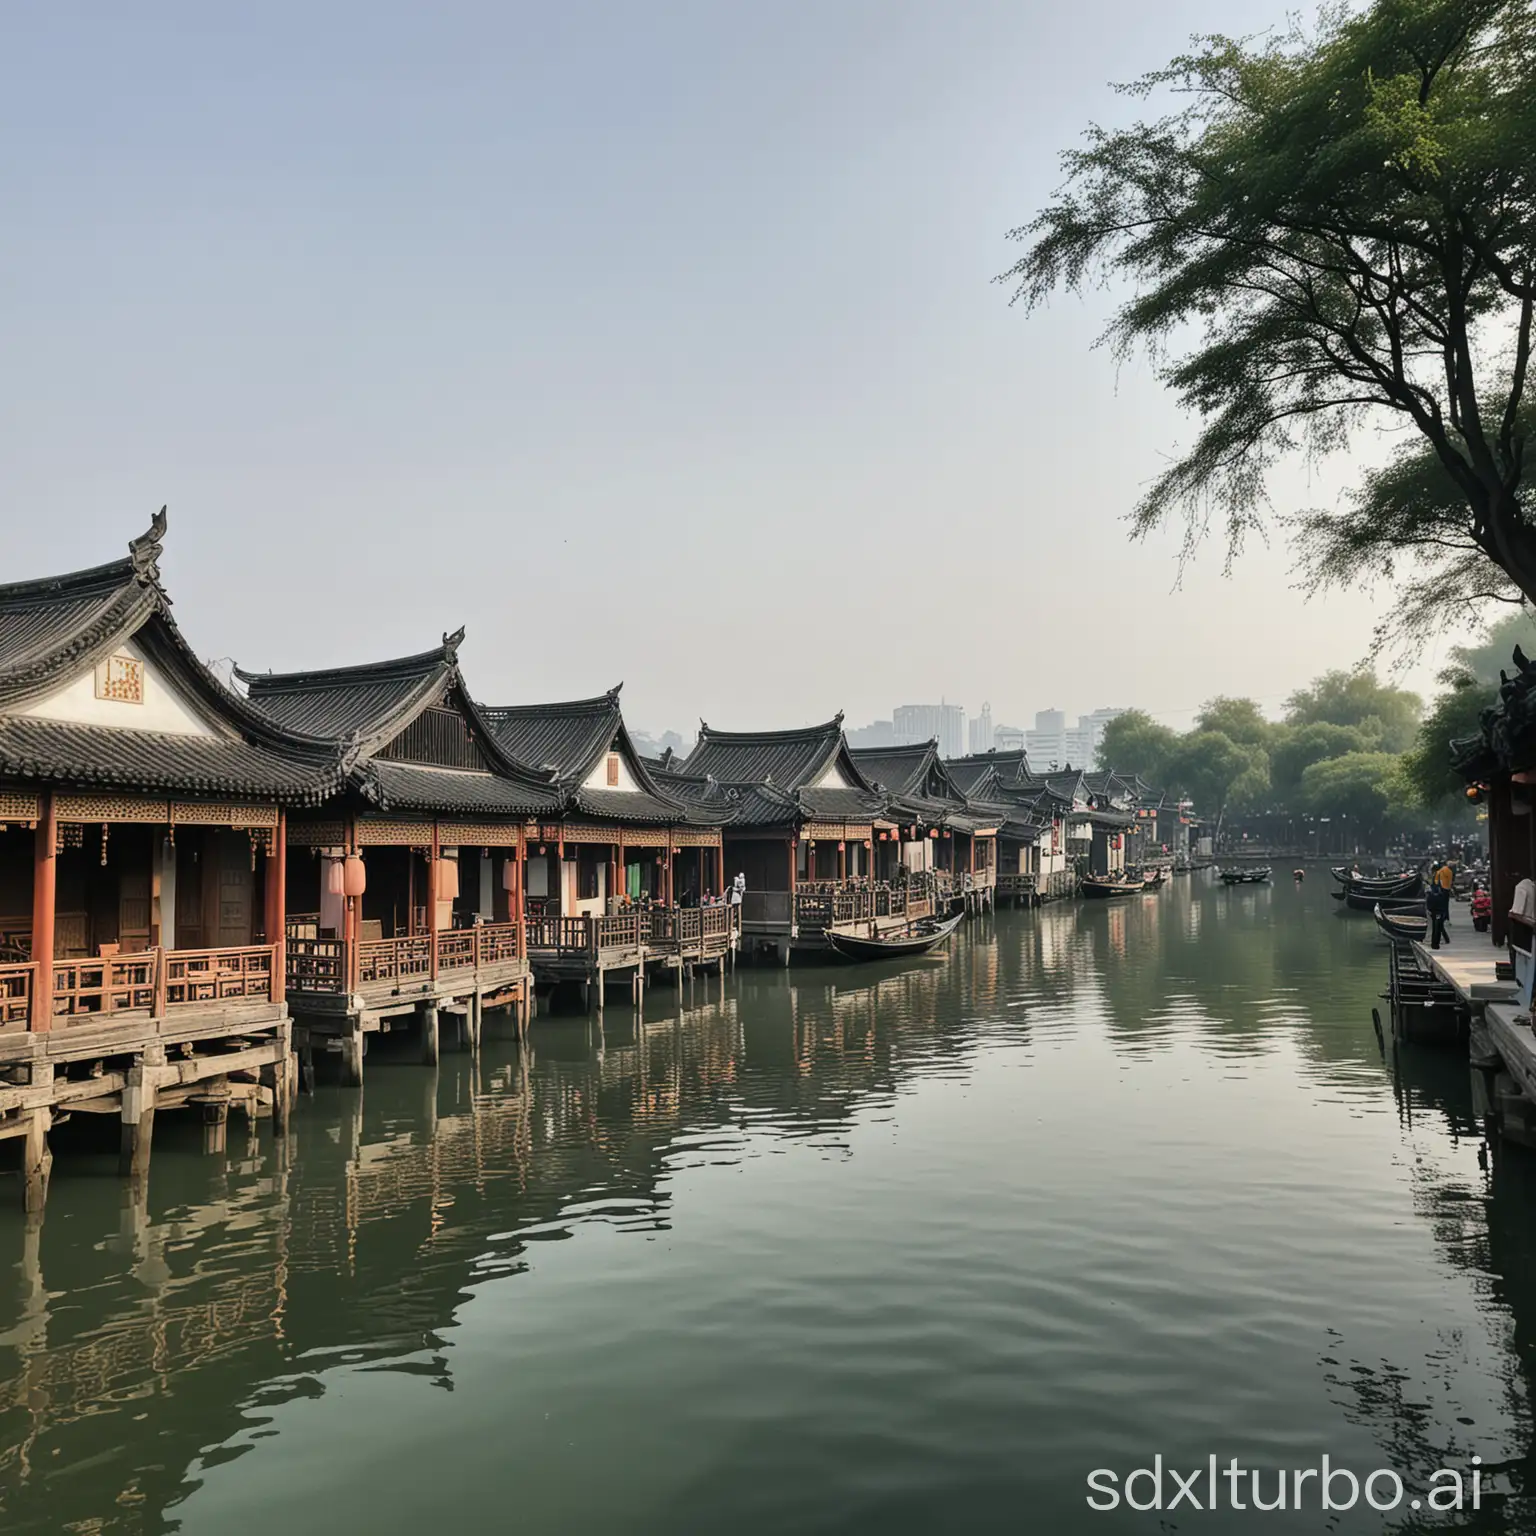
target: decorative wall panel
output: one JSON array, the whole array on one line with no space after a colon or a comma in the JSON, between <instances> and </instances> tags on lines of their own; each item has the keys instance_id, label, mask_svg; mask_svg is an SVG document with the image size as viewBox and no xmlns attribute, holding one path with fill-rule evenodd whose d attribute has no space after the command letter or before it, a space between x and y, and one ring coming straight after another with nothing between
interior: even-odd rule
<instances>
[{"instance_id":1,"label":"decorative wall panel","mask_svg":"<svg viewBox=\"0 0 1536 1536\"><path fill-rule=\"evenodd\" d=\"M171 817L168 800L120 794L87 793L73 794L59 793L55 800L56 815L59 821L104 823L111 822L168 824Z\"/></svg>"},{"instance_id":2,"label":"decorative wall panel","mask_svg":"<svg viewBox=\"0 0 1536 1536\"><path fill-rule=\"evenodd\" d=\"M287 827L287 841L290 846L315 847L338 847L344 845L346 836L345 824L341 820L311 821L297 821L290 818Z\"/></svg>"},{"instance_id":3,"label":"decorative wall panel","mask_svg":"<svg viewBox=\"0 0 1536 1536\"><path fill-rule=\"evenodd\" d=\"M39 794L20 791L0 790L0 822L25 821L34 822L41 818L41 798Z\"/></svg>"},{"instance_id":4,"label":"decorative wall panel","mask_svg":"<svg viewBox=\"0 0 1536 1536\"><path fill-rule=\"evenodd\" d=\"M224 826L235 828L277 827L279 813L276 807L236 804L172 802L170 808L171 824L187 825Z\"/></svg>"},{"instance_id":5,"label":"decorative wall panel","mask_svg":"<svg viewBox=\"0 0 1536 1536\"><path fill-rule=\"evenodd\" d=\"M520 829L516 824L443 821L439 823L439 837L442 844L450 846L515 847L519 841Z\"/></svg>"}]
</instances>

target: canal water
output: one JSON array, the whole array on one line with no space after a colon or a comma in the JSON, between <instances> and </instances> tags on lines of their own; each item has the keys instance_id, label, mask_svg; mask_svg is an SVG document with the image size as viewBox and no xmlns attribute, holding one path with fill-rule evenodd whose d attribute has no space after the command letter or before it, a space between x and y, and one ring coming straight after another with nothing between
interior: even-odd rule
<instances>
[{"instance_id":1,"label":"canal water","mask_svg":"<svg viewBox=\"0 0 1536 1536\"><path fill-rule=\"evenodd\" d=\"M1382 1055L1371 1021L1386 957L1368 917L1341 915L1318 868L1305 884L1228 890L1198 875L1128 902L1067 904L973 920L945 957L891 966L752 971L648 994L642 1029L626 1004L596 1022L541 1015L526 1053L493 1024L478 1059L447 1052L435 1075L383 1042L361 1094L325 1085L299 1105L287 1153L232 1119L227 1152L206 1155L185 1116L158 1125L147 1205L126 1204L102 1122L61 1128L47 1218L31 1229L0 1182L0 1529L8 1532L411 1533L426 1531L832 1533L1443 1529L1407 1507L1440 1469L1482 1467L1482 1510L1450 1519L1451 1529L1530 1531L1531 1411L1536 1315L1536 1156L1485 1144L1462 1059L1423 1050ZM1266 1503L1281 1468L1395 1469L1406 1485L1400 1510L1320 1513L1313 1479L1302 1514L1221 1512L1180 1510L1142 1513L1090 1509L1090 1472L1207 1468L1262 1468Z\"/></svg>"}]
</instances>

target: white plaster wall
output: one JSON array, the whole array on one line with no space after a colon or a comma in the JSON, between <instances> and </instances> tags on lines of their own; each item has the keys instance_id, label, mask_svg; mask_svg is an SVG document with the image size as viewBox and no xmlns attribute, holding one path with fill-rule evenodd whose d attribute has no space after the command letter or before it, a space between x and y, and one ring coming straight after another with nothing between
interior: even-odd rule
<instances>
[{"instance_id":1,"label":"white plaster wall","mask_svg":"<svg viewBox=\"0 0 1536 1536\"><path fill-rule=\"evenodd\" d=\"M838 762L835 758L833 761L812 786L816 788L845 788L852 787L852 782L842 770Z\"/></svg>"},{"instance_id":2,"label":"white plaster wall","mask_svg":"<svg viewBox=\"0 0 1536 1536\"><path fill-rule=\"evenodd\" d=\"M618 780L617 785L609 785L607 777L607 754L604 754L586 780L584 786L593 789L613 789L638 792L640 788L624 755L620 752Z\"/></svg>"},{"instance_id":3,"label":"white plaster wall","mask_svg":"<svg viewBox=\"0 0 1536 1536\"><path fill-rule=\"evenodd\" d=\"M144 701L136 704L95 697L95 667L88 667L55 692L18 709L20 716L95 726L182 735L211 736L219 734L211 728L131 640L119 648L119 652L144 663Z\"/></svg>"}]
</instances>

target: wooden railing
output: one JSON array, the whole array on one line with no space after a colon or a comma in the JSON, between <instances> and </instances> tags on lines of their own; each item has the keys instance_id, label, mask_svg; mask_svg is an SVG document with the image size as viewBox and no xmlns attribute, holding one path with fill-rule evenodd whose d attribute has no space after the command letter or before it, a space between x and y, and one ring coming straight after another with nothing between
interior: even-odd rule
<instances>
[{"instance_id":1,"label":"wooden railing","mask_svg":"<svg viewBox=\"0 0 1536 1536\"><path fill-rule=\"evenodd\" d=\"M388 939L360 941L358 945L357 978L359 984L364 986L381 982L406 980L430 975L432 968L433 935L422 934Z\"/></svg>"},{"instance_id":2,"label":"wooden railing","mask_svg":"<svg viewBox=\"0 0 1536 1536\"><path fill-rule=\"evenodd\" d=\"M510 922L359 942L357 957L357 981L360 986L422 979L432 975L434 947L437 973L455 975L517 960L524 955L521 924ZM290 991L341 995L348 990L348 945L344 940L294 937L291 933L287 943L287 981Z\"/></svg>"},{"instance_id":3,"label":"wooden railing","mask_svg":"<svg viewBox=\"0 0 1536 1536\"><path fill-rule=\"evenodd\" d=\"M527 945L529 951L555 951L565 953L592 953L607 948L639 949L648 935L651 913L628 912L597 916L570 916L548 915L527 918Z\"/></svg>"},{"instance_id":4,"label":"wooden railing","mask_svg":"<svg viewBox=\"0 0 1536 1536\"><path fill-rule=\"evenodd\" d=\"M0 1029L26 1028L29 1020L34 977L36 969L32 963L0 964Z\"/></svg>"},{"instance_id":5,"label":"wooden railing","mask_svg":"<svg viewBox=\"0 0 1536 1536\"><path fill-rule=\"evenodd\" d=\"M715 943L728 943L736 926L736 915L741 909L727 904L702 908L655 909L645 915L647 919L646 942L649 947L659 950L682 951Z\"/></svg>"},{"instance_id":6,"label":"wooden railing","mask_svg":"<svg viewBox=\"0 0 1536 1536\"><path fill-rule=\"evenodd\" d=\"M128 1011L161 1016L171 1011L227 1001L271 1000L279 950L274 944L185 951L158 948L113 956L55 961L53 971L52 1017L61 1019L107 1016Z\"/></svg>"},{"instance_id":7,"label":"wooden railing","mask_svg":"<svg viewBox=\"0 0 1536 1536\"><path fill-rule=\"evenodd\" d=\"M438 973L468 969L478 969L482 966L514 960L520 957L519 924L509 923L479 925L468 929L439 931L436 935Z\"/></svg>"},{"instance_id":8,"label":"wooden railing","mask_svg":"<svg viewBox=\"0 0 1536 1536\"><path fill-rule=\"evenodd\" d=\"M298 937L290 930L286 945L287 987L289 991L328 994L344 994L348 989L347 947L344 941L331 938Z\"/></svg>"},{"instance_id":9,"label":"wooden railing","mask_svg":"<svg viewBox=\"0 0 1536 1536\"><path fill-rule=\"evenodd\" d=\"M168 1009L195 1003L247 999L271 999L272 982L278 962L278 948L274 944L233 949L217 949L166 952L164 958L164 1000Z\"/></svg>"}]
</instances>

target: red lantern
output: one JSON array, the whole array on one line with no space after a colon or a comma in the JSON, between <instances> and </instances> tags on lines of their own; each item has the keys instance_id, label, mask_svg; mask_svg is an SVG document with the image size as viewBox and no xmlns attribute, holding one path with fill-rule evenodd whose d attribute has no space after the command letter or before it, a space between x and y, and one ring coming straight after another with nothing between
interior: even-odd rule
<instances>
[{"instance_id":1,"label":"red lantern","mask_svg":"<svg viewBox=\"0 0 1536 1536\"><path fill-rule=\"evenodd\" d=\"M867 850L872 849L872 840L865 839L864 845Z\"/></svg>"},{"instance_id":2,"label":"red lantern","mask_svg":"<svg viewBox=\"0 0 1536 1536\"><path fill-rule=\"evenodd\" d=\"M939 835L939 832L937 828L931 828L928 835L932 839L937 839Z\"/></svg>"},{"instance_id":3,"label":"red lantern","mask_svg":"<svg viewBox=\"0 0 1536 1536\"><path fill-rule=\"evenodd\" d=\"M538 848L538 854L542 856L546 855L547 851L546 845L540 844Z\"/></svg>"},{"instance_id":4,"label":"red lantern","mask_svg":"<svg viewBox=\"0 0 1536 1536\"><path fill-rule=\"evenodd\" d=\"M845 851L845 841L839 840L837 847L839 852Z\"/></svg>"},{"instance_id":5,"label":"red lantern","mask_svg":"<svg viewBox=\"0 0 1536 1536\"><path fill-rule=\"evenodd\" d=\"M355 853L347 857L344 864L343 891L348 898L362 897L366 889L366 869L363 859Z\"/></svg>"}]
</instances>

